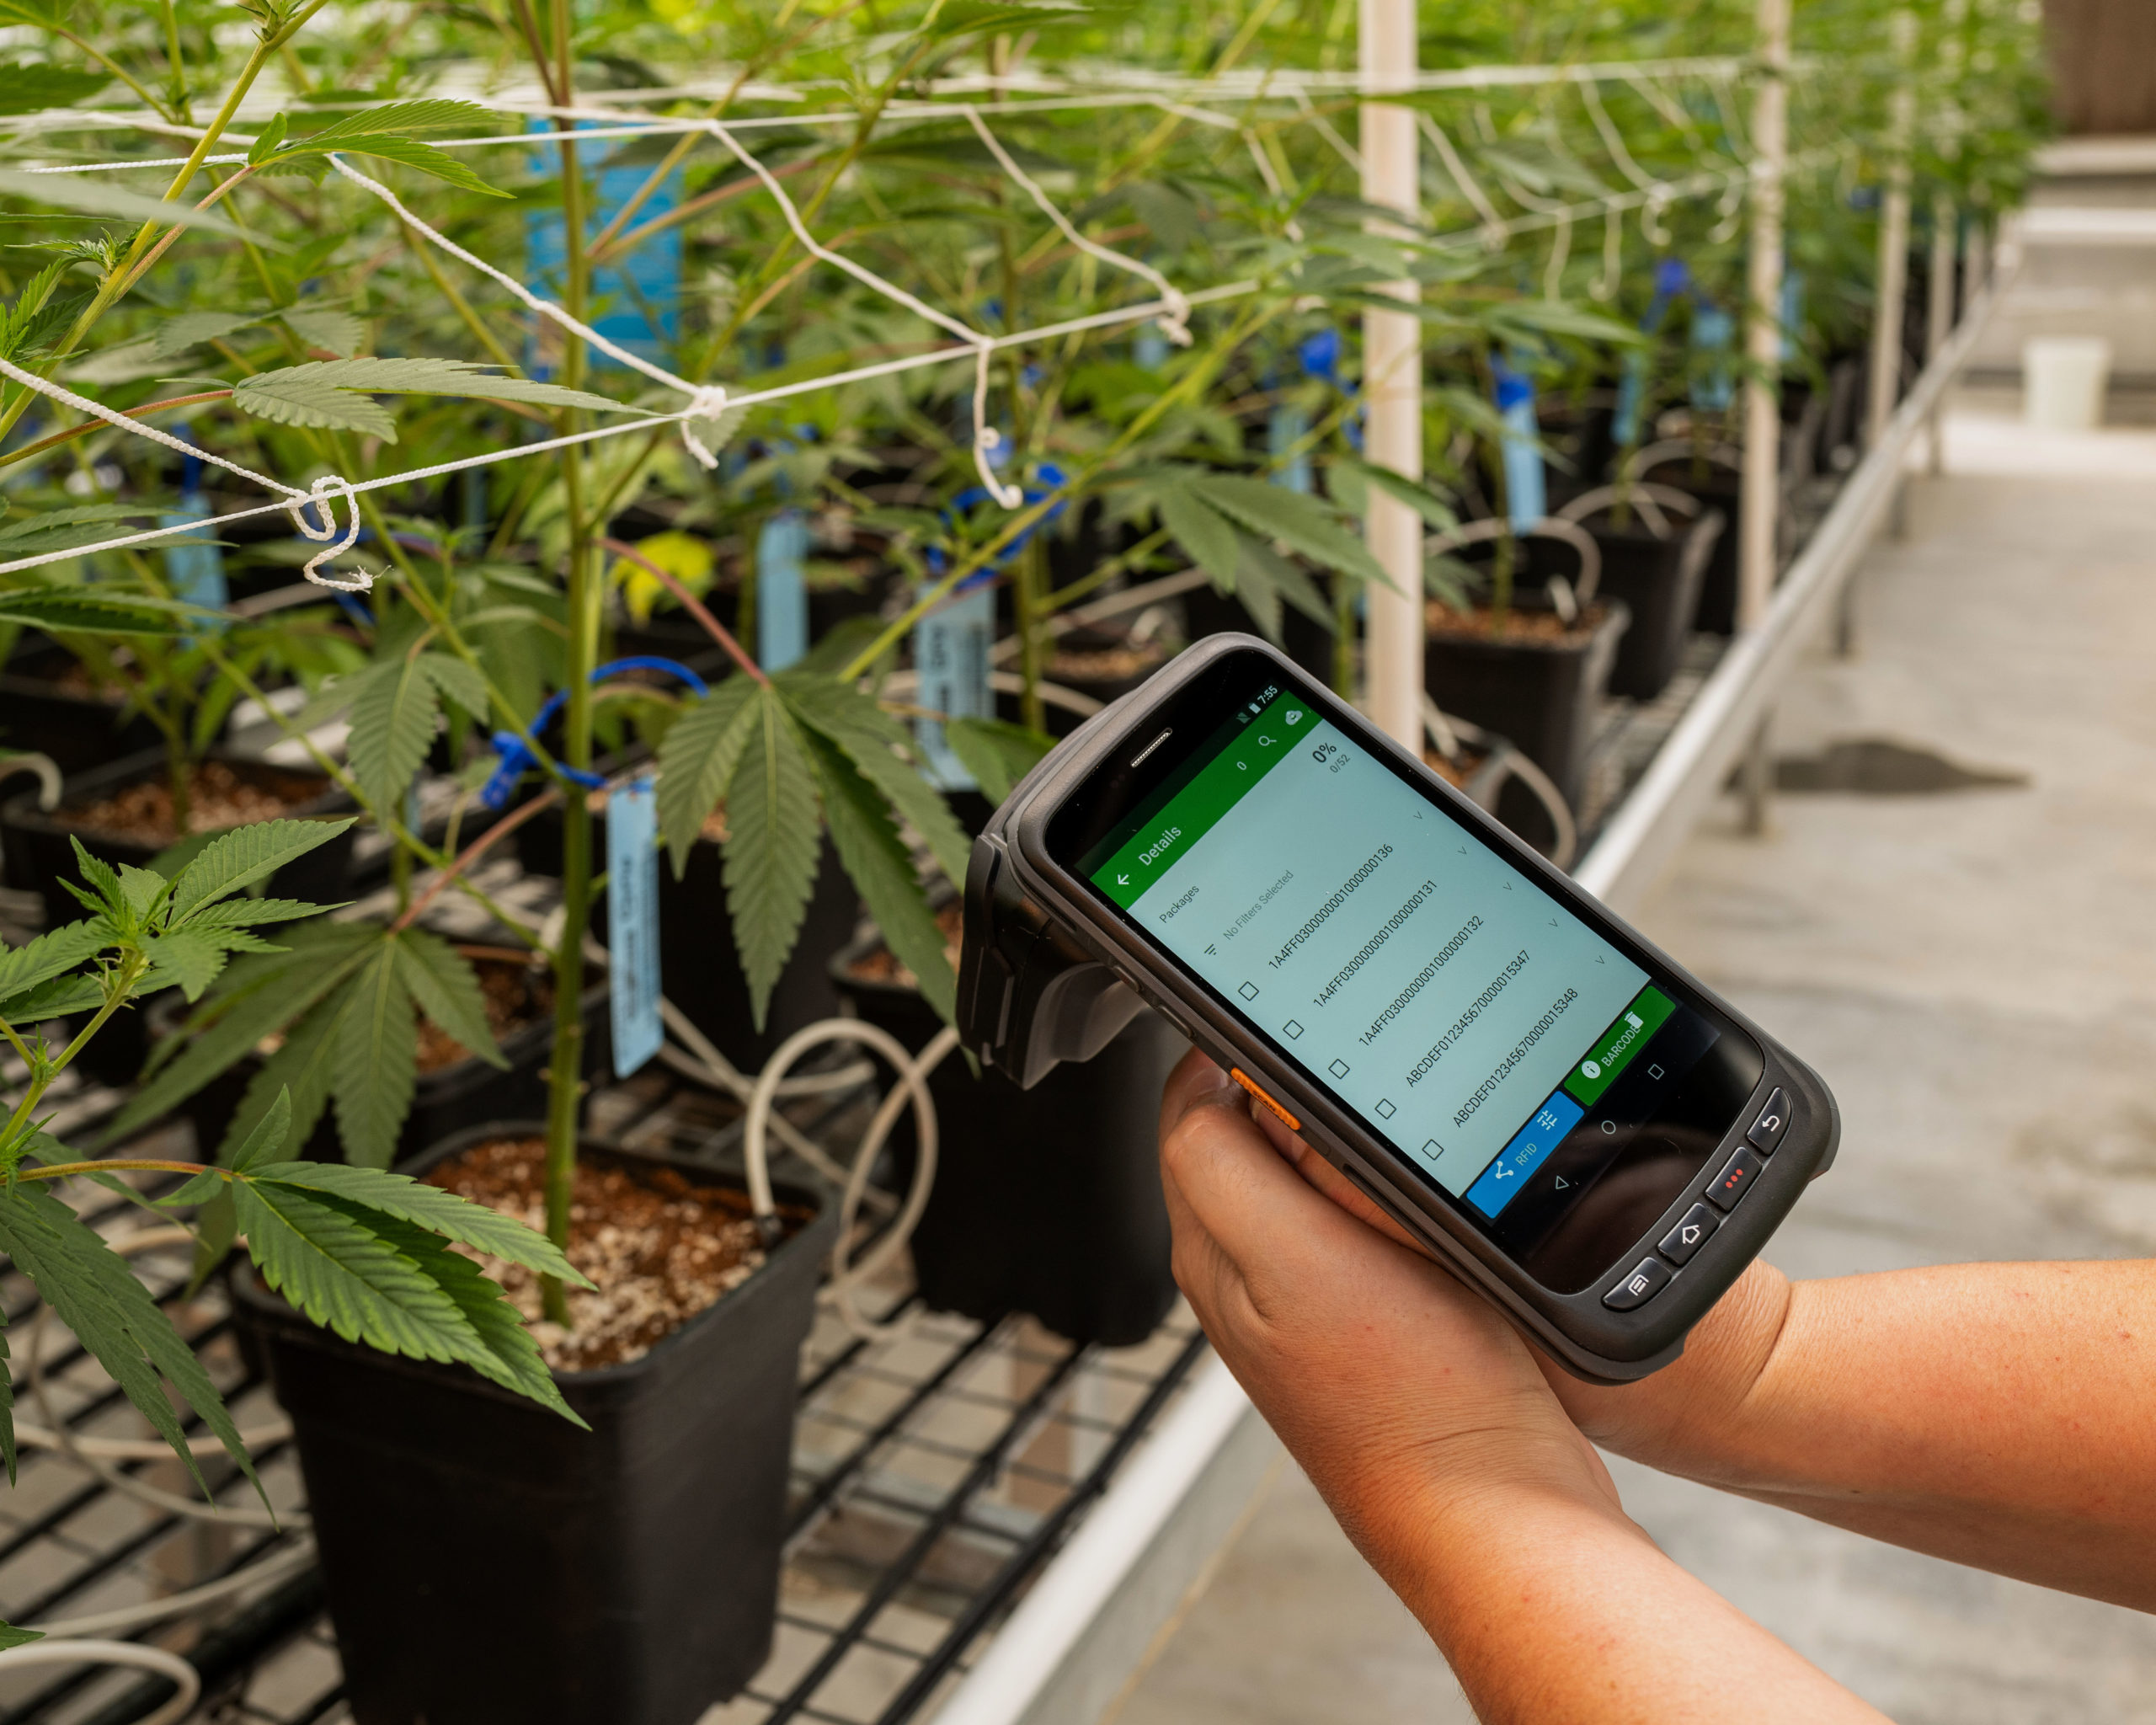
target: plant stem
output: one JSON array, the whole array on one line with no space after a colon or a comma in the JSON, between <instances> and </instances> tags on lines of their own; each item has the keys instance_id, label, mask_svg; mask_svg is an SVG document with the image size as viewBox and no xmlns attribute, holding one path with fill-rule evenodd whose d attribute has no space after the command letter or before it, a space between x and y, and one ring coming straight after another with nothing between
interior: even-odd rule
<instances>
[{"instance_id":1,"label":"plant stem","mask_svg":"<svg viewBox=\"0 0 2156 1725\"><path fill-rule=\"evenodd\" d=\"M734 637L672 574L625 542L606 536L597 542L609 552L638 565L660 582L747 675L760 683L769 683L768 676Z\"/></svg>"},{"instance_id":2,"label":"plant stem","mask_svg":"<svg viewBox=\"0 0 2156 1725\"><path fill-rule=\"evenodd\" d=\"M551 1069L545 1182L546 1232L556 1246L567 1249L574 1182L582 1071L583 942L589 917L591 880L591 825L584 787L564 785L563 926L554 959L556 1033ZM590 675L596 661L600 594L593 574L593 523L585 517L582 451L574 446L560 452L568 535L567 598L568 634L564 757L571 766L589 770L592 751ZM561 200L565 243L564 307L572 317L583 319L588 289L584 203L576 143L566 138L560 142ZM568 0L552 0L550 13L558 101L566 106L574 101L574 57ZM545 1316L558 1324L570 1322L565 1292L558 1279L542 1278ZM580 385L584 356L581 342L571 336L565 345L562 381L571 388ZM574 430L579 416L565 414L566 428Z\"/></svg>"}]
</instances>

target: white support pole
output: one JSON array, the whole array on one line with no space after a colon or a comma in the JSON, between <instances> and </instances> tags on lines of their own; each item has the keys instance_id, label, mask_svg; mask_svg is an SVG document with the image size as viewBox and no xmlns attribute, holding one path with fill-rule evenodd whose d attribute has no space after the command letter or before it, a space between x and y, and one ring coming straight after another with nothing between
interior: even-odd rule
<instances>
[{"instance_id":1,"label":"white support pole","mask_svg":"<svg viewBox=\"0 0 2156 1725\"><path fill-rule=\"evenodd\" d=\"M1740 518L1739 576L1736 618L1739 631L1756 629L1766 614L1778 571L1780 426L1778 386L1785 334L1780 324L1785 262L1784 233L1788 124L1788 76L1790 57L1790 0L1757 0L1759 79L1752 120L1753 151L1745 345L1750 374L1746 387ZM1769 788L1767 720L1764 716L1752 739L1741 777L1744 830L1757 835L1765 830Z\"/></svg>"},{"instance_id":2,"label":"white support pole","mask_svg":"<svg viewBox=\"0 0 2156 1725\"><path fill-rule=\"evenodd\" d=\"M1422 744L1424 652L1422 519L1412 507L1372 488L1366 517L1366 543L1394 585L1392 590L1372 584L1367 593L1364 708L1372 723L1418 754ZM1364 315L1364 395L1367 405L1366 455L1373 462L1418 481L1422 475L1420 323L1415 313L1372 310ZM1412 108L1366 100L1359 109L1363 196L1369 203L1396 210L1412 220L1419 216L1418 134ZM1404 92L1412 87L1418 47L1415 0L1359 0L1360 87L1366 97ZM1381 291L1409 302L1418 298L1417 285L1409 280L1388 285Z\"/></svg>"},{"instance_id":3,"label":"white support pole","mask_svg":"<svg viewBox=\"0 0 2156 1725\"><path fill-rule=\"evenodd\" d=\"M1741 503L1742 524L1737 619L1739 628L1751 628L1764 615L1774 582L1778 532L1780 417L1777 383L1784 334L1780 324L1785 265L1784 225L1787 150L1787 77L1790 50L1790 0L1758 0L1760 74L1752 122L1754 155L1751 168L1746 347L1750 374L1747 387Z\"/></svg>"},{"instance_id":4,"label":"white support pole","mask_svg":"<svg viewBox=\"0 0 2156 1725\"><path fill-rule=\"evenodd\" d=\"M1878 240L1876 290L1865 446L1877 446L1898 400L1910 220L1910 145L1913 127L1916 93L1912 72L1917 22L1912 11L1895 12L1891 21L1897 72L1887 143L1889 158Z\"/></svg>"},{"instance_id":5,"label":"white support pole","mask_svg":"<svg viewBox=\"0 0 2156 1725\"><path fill-rule=\"evenodd\" d=\"M1955 204L1941 193L1934 197L1932 208L1933 228L1930 251L1926 337L1926 366L1935 361L1950 338L1956 315L1955 278L1958 219ZM1927 421L1927 468L1932 478L1944 473L1942 414L1936 406Z\"/></svg>"}]
</instances>

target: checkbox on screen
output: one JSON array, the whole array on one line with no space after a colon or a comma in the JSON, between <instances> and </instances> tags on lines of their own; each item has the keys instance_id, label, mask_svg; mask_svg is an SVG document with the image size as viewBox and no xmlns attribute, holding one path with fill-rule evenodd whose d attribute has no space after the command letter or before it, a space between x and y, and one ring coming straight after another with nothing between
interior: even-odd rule
<instances>
[{"instance_id":1,"label":"checkbox on screen","mask_svg":"<svg viewBox=\"0 0 2156 1725\"><path fill-rule=\"evenodd\" d=\"M1297 1022L1291 1020L1283 1027L1283 1033L1290 1039L1298 1039L1303 1033L1303 1027Z\"/></svg>"},{"instance_id":2,"label":"checkbox on screen","mask_svg":"<svg viewBox=\"0 0 2156 1725\"><path fill-rule=\"evenodd\" d=\"M1375 1110L1380 1118L1388 1119L1393 1116L1396 1111L1395 1105L1389 1100L1381 1100L1376 1104Z\"/></svg>"},{"instance_id":3,"label":"checkbox on screen","mask_svg":"<svg viewBox=\"0 0 2156 1725\"><path fill-rule=\"evenodd\" d=\"M1336 1078L1343 1078L1348 1076L1350 1069L1348 1064L1343 1060L1337 1060L1331 1064L1329 1070Z\"/></svg>"},{"instance_id":4,"label":"checkbox on screen","mask_svg":"<svg viewBox=\"0 0 2156 1725\"><path fill-rule=\"evenodd\" d=\"M1246 981L1239 990L1241 997L1247 1001L1255 999L1260 991L1254 983Z\"/></svg>"}]
</instances>

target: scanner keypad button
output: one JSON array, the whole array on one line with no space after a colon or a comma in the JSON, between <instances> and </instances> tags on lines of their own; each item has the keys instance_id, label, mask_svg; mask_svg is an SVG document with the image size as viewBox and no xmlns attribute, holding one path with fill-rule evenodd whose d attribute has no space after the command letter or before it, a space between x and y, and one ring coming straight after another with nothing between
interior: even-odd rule
<instances>
[{"instance_id":1,"label":"scanner keypad button","mask_svg":"<svg viewBox=\"0 0 2156 1725\"><path fill-rule=\"evenodd\" d=\"M1659 1252L1679 1267L1688 1263L1719 1226L1720 1217L1706 1204L1696 1204L1658 1244Z\"/></svg>"},{"instance_id":2,"label":"scanner keypad button","mask_svg":"<svg viewBox=\"0 0 2156 1725\"><path fill-rule=\"evenodd\" d=\"M1765 1166L1761 1157L1748 1148L1739 1148L1706 1190L1707 1199L1724 1212L1730 1211L1754 1183Z\"/></svg>"},{"instance_id":3,"label":"scanner keypad button","mask_svg":"<svg viewBox=\"0 0 2156 1725\"><path fill-rule=\"evenodd\" d=\"M1747 1134L1749 1142L1764 1156L1772 1156L1787 1130L1790 1119L1789 1097L1784 1089L1776 1087Z\"/></svg>"},{"instance_id":4,"label":"scanner keypad button","mask_svg":"<svg viewBox=\"0 0 2156 1725\"><path fill-rule=\"evenodd\" d=\"M1675 1272L1659 1258L1651 1257L1641 1261L1636 1268L1604 1296L1604 1305L1614 1311L1630 1311L1643 1305L1672 1281Z\"/></svg>"}]
</instances>

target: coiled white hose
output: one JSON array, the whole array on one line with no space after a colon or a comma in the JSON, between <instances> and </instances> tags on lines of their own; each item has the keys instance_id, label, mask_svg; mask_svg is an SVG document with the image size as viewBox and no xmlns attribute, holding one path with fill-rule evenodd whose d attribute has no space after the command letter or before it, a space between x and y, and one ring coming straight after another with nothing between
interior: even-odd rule
<instances>
[{"instance_id":1,"label":"coiled white hose","mask_svg":"<svg viewBox=\"0 0 2156 1725\"><path fill-rule=\"evenodd\" d=\"M0 1652L0 1673L48 1665L91 1663L140 1669L167 1678L176 1685L177 1693L162 1706L137 1722L137 1725L177 1725L193 1708L201 1692L201 1678L189 1662L166 1650L133 1642L99 1639L48 1639Z\"/></svg>"}]
</instances>

